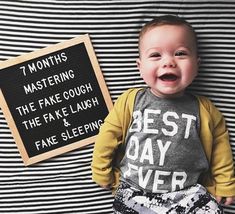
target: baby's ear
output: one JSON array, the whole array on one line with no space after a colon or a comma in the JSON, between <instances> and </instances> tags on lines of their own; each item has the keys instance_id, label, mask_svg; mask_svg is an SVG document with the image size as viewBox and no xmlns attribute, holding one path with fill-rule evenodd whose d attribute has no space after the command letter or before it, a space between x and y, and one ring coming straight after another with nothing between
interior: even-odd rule
<instances>
[{"instance_id":1,"label":"baby's ear","mask_svg":"<svg viewBox=\"0 0 235 214\"><path fill-rule=\"evenodd\" d=\"M141 63L140 58L137 58L136 61L138 69L140 69L140 65Z\"/></svg>"},{"instance_id":2,"label":"baby's ear","mask_svg":"<svg viewBox=\"0 0 235 214\"><path fill-rule=\"evenodd\" d=\"M197 60L199 66L201 62L201 58L199 56Z\"/></svg>"},{"instance_id":3,"label":"baby's ear","mask_svg":"<svg viewBox=\"0 0 235 214\"><path fill-rule=\"evenodd\" d=\"M141 62L140 58L136 59L137 66L140 73L140 76L142 76Z\"/></svg>"}]
</instances>

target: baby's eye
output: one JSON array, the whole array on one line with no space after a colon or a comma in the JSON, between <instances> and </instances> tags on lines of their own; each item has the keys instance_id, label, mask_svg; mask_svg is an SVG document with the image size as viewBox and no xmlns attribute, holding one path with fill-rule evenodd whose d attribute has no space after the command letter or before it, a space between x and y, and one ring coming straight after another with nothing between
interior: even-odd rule
<instances>
[{"instance_id":1,"label":"baby's eye","mask_svg":"<svg viewBox=\"0 0 235 214\"><path fill-rule=\"evenodd\" d=\"M181 51L177 51L175 54L175 56L186 56L187 54L187 52L185 51L179 50Z\"/></svg>"},{"instance_id":2,"label":"baby's eye","mask_svg":"<svg viewBox=\"0 0 235 214\"><path fill-rule=\"evenodd\" d=\"M157 52L150 54L151 59L153 56L153 58L157 58L161 57L161 54Z\"/></svg>"}]
</instances>

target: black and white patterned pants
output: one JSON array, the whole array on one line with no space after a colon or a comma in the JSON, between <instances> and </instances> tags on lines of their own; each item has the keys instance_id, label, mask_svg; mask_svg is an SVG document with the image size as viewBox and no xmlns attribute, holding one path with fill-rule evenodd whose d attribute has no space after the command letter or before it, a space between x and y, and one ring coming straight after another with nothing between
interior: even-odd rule
<instances>
[{"instance_id":1,"label":"black and white patterned pants","mask_svg":"<svg viewBox=\"0 0 235 214\"><path fill-rule=\"evenodd\" d=\"M222 214L223 212L222 207L217 203L215 199L202 185L198 184L183 190L174 192L160 194L156 193L147 193L141 190L134 189L128 183L121 182L116 192L113 205L114 213L119 214Z\"/></svg>"}]
</instances>

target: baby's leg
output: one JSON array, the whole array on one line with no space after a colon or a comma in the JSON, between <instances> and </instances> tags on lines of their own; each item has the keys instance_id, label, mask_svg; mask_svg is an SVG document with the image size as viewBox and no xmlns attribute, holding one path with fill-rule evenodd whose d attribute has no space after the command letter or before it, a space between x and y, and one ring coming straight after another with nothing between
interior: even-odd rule
<instances>
[{"instance_id":1,"label":"baby's leg","mask_svg":"<svg viewBox=\"0 0 235 214\"><path fill-rule=\"evenodd\" d=\"M209 194L205 188L199 184L193 186L183 190L161 194L157 193L147 193L141 190L137 190L133 188L129 185L121 181L119 188L117 189L113 205L114 213L119 214L157 214L173 214L177 213L204 214L222 214L223 212L222 207L218 204L213 196Z\"/></svg>"},{"instance_id":2,"label":"baby's leg","mask_svg":"<svg viewBox=\"0 0 235 214\"><path fill-rule=\"evenodd\" d=\"M202 186L198 184L194 187L197 188L197 191L191 195L193 195L193 197L188 203L188 213L203 214L221 214L223 213L223 209L222 208L217 202L215 198Z\"/></svg>"}]
</instances>

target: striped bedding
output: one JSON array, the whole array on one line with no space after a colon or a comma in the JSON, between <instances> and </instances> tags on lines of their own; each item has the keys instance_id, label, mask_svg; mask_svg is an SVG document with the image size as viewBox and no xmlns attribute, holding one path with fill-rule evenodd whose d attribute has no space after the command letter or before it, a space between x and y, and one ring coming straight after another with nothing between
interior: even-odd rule
<instances>
[{"instance_id":1,"label":"striped bedding","mask_svg":"<svg viewBox=\"0 0 235 214\"><path fill-rule=\"evenodd\" d=\"M0 60L4 60L88 33L89 33L102 71L113 101L127 88L145 86L136 67L135 61L138 56L137 44L138 32L143 24L156 16L167 14L178 15L185 18L195 27L199 40L199 52L202 59L199 75L190 88L195 93L208 96L222 112L225 116L230 133L231 145L235 159L235 43L235 0L193 0L189 1L177 0L69 0L15 0L11 1L0 0ZM97 213L101 214L112 213L112 202L113 198L110 192L101 189L92 181L90 167L92 156L93 144L41 162L31 166L25 167L19 153L3 114L0 109L0 214L18 213L25 214L76 213L93 214ZM235 204L224 208L226 213L235 213Z\"/></svg>"}]
</instances>

